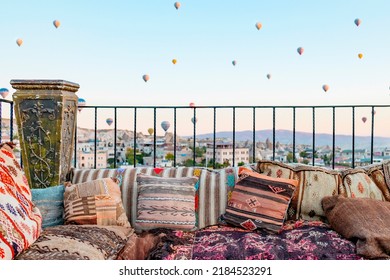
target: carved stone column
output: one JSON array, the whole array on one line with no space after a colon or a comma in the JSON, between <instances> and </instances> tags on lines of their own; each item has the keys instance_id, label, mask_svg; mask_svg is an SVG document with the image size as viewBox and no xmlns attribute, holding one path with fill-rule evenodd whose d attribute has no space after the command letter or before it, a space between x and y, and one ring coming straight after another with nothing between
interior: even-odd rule
<instances>
[{"instance_id":1,"label":"carved stone column","mask_svg":"<svg viewBox=\"0 0 390 280\"><path fill-rule=\"evenodd\" d=\"M79 88L78 84L62 80L11 80L11 85L16 91L13 95L14 106L20 141L24 170L31 188L44 188L59 185L64 183L66 175L70 169L74 146L74 141L76 125L77 107L78 98L75 93Z\"/></svg>"}]
</instances>

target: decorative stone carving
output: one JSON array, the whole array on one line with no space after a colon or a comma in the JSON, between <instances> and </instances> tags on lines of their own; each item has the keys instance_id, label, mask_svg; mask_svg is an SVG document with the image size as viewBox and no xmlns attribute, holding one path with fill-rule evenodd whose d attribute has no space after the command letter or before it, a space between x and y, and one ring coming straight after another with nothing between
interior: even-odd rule
<instances>
[{"instance_id":1,"label":"decorative stone carving","mask_svg":"<svg viewBox=\"0 0 390 280\"><path fill-rule=\"evenodd\" d=\"M11 85L16 91L13 95L16 119L19 133L24 170L31 188L44 188L59 185L64 183L66 176L70 169L74 145L77 111L77 104L78 98L75 93L79 88L78 84L62 80L11 80Z\"/></svg>"}]
</instances>

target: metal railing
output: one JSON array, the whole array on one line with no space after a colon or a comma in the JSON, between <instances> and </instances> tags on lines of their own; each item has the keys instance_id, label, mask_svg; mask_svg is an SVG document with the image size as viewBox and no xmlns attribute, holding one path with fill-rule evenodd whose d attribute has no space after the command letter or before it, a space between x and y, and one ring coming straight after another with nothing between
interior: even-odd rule
<instances>
[{"instance_id":1,"label":"metal railing","mask_svg":"<svg viewBox=\"0 0 390 280\"><path fill-rule=\"evenodd\" d=\"M332 127L331 132L332 137L331 150L331 167L335 169L336 145L336 125L338 121L343 122L347 120L345 111L340 118L337 118L337 111L350 110L350 116L351 126L350 130L352 153L351 167L355 167L356 161L355 155L356 147L356 125L357 119L356 114L356 110L361 109L369 110L371 119L370 128L369 163L373 163L374 157L375 139L374 135L375 129L375 123L376 109L386 110L386 114L390 113L390 105L341 105L337 106L198 106L194 107L184 106L80 106L83 110L94 109L94 129L95 133L94 158L94 166L96 169L97 145L97 132L98 112L102 110L113 110L114 118L114 158L113 167L117 167L117 115L119 110L133 110L133 124L127 127L133 131L133 152L134 166L137 166L136 158L137 154L137 130L141 122L137 118L140 111L149 109L153 109L153 166L156 167L157 116L159 112L170 109L173 113L173 152L173 166L177 166L177 138L178 134L177 129L177 112L180 110L190 110L193 118L196 121L198 113L204 110L212 110L212 119L206 120L212 124L212 157L213 163L212 168L216 167L217 126L218 114L221 110L231 110L231 120L224 118L222 122L231 122L232 130L232 143L233 155L231 165L236 167L236 130L237 132L236 117L237 111L242 109L251 110L252 114L252 134L251 145L252 149L251 162L256 162L256 143L259 142L256 138L257 124L257 116L263 117L272 111L272 160L276 159L277 126L276 121L280 118L286 118L283 113L277 114L281 111L287 110L291 111L292 116L289 120L292 131L292 161L296 162L297 145L299 145L296 140L297 128L297 115L303 110L311 110L312 127L311 128L311 143L312 151L311 164L316 165L315 159L317 128L317 113L323 109L327 109L331 111L331 122ZM196 166L197 122L192 122L192 139L193 165ZM77 149L75 149L75 158L74 165L76 166ZM77 148L77 136L74 143ZM390 118L385 119L386 123Z\"/></svg>"}]
</instances>

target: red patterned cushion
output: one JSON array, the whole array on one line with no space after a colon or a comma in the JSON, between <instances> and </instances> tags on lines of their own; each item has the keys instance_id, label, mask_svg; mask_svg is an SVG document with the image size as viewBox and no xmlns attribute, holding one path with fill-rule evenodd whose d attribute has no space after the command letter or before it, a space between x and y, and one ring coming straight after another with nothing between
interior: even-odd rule
<instances>
[{"instance_id":1,"label":"red patterned cushion","mask_svg":"<svg viewBox=\"0 0 390 280\"><path fill-rule=\"evenodd\" d=\"M221 216L226 222L236 226L240 226L249 230L255 230L259 228L263 228L277 233L281 228L286 217L288 207L295 189L298 184L297 180L277 178L274 178L250 171L242 168L239 179L235 186L227 206L225 214Z\"/></svg>"},{"instance_id":2,"label":"red patterned cushion","mask_svg":"<svg viewBox=\"0 0 390 280\"><path fill-rule=\"evenodd\" d=\"M38 238L41 231L42 218L39 210L34 206L27 180L22 169L18 163L12 151L13 144L3 144L0 149L0 259L13 259L25 249L26 249Z\"/></svg>"}]
</instances>

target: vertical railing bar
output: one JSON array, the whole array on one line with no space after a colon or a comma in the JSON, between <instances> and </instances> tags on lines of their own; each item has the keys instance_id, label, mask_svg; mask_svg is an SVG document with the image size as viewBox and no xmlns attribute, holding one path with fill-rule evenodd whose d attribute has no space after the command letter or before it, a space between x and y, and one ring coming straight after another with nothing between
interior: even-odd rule
<instances>
[{"instance_id":1,"label":"vertical railing bar","mask_svg":"<svg viewBox=\"0 0 390 280\"><path fill-rule=\"evenodd\" d=\"M216 165L216 115L217 117L216 112L216 107L213 108L214 112L213 123L214 121L213 128L213 169L215 169Z\"/></svg>"},{"instance_id":2,"label":"vertical railing bar","mask_svg":"<svg viewBox=\"0 0 390 280\"><path fill-rule=\"evenodd\" d=\"M0 144L2 141L2 107L3 103L4 102L0 101ZM10 121L11 123L11 118ZM12 104L11 105L12 107Z\"/></svg>"},{"instance_id":3,"label":"vertical railing bar","mask_svg":"<svg viewBox=\"0 0 390 280\"><path fill-rule=\"evenodd\" d=\"M13 140L13 132L14 128L13 130L14 125L13 121L14 117L14 110L13 101L10 106L10 138L12 142Z\"/></svg>"},{"instance_id":4,"label":"vertical railing bar","mask_svg":"<svg viewBox=\"0 0 390 280\"><path fill-rule=\"evenodd\" d=\"M255 137L256 131L256 111L254 106L253 109L253 136L252 153L252 163L254 163L256 162L255 158L256 152L256 141Z\"/></svg>"},{"instance_id":5,"label":"vertical railing bar","mask_svg":"<svg viewBox=\"0 0 390 280\"><path fill-rule=\"evenodd\" d=\"M174 140L173 138L174 144L174 162L173 166L176 167L176 135L177 131L176 128L177 130L176 124L177 114L176 116L177 110L175 109L177 109L175 106L174 111Z\"/></svg>"},{"instance_id":6,"label":"vertical railing bar","mask_svg":"<svg viewBox=\"0 0 390 280\"><path fill-rule=\"evenodd\" d=\"M117 164L116 165L117 161L117 107L115 107L114 110L114 168L116 168Z\"/></svg>"},{"instance_id":7,"label":"vertical railing bar","mask_svg":"<svg viewBox=\"0 0 390 280\"><path fill-rule=\"evenodd\" d=\"M293 107L293 145L292 149L293 157L292 156L293 160L291 161L296 162L295 149L296 143L295 145L296 137L296 107Z\"/></svg>"},{"instance_id":8,"label":"vertical railing bar","mask_svg":"<svg viewBox=\"0 0 390 280\"><path fill-rule=\"evenodd\" d=\"M74 146L74 168L77 168L77 140L78 136L77 135L78 133L77 118L75 120L75 129Z\"/></svg>"},{"instance_id":9,"label":"vertical railing bar","mask_svg":"<svg viewBox=\"0 0 390 280\"><path fill-rule=\"evenodd\" d=\"M335 107L333 107L332 109L333 117L332 115L333 122L333 126L332 143L332 169L336 168L335 167L335 138L336 130L335 132L336 126L336 114Z\"/></svg>"},{"instance_id":10,"label":"vertical railing bar","mask_svg":"<svg viewBox=\"0 0 390 280\"><path fill-rule=\"evenodd\" d=\"M374 152L374 120L375 110L373 105L371 108L372 109L371 112L372 119L371 128L371 156L370 163L373 164Z\"/></svg>"},{"instance_id":11,"label":"vertical railing bar","mask_svg":"<svg viewBox=\"0 0 390 280\"><path fill-rule=\"evenodd\" d=\"M313 125L313 131L312 138L313 136L312 143L312 164L314 167L315 163L315 107L312 107L312 111Z\"/></svg>"},{"instance_id":12,"label":"vertical railing bar","mask_svg":"<svg viewBox=\"0 0 390 280\"><path fill-rule=\"evenodd\" d=\"M235 148L235 131L236 133L235 126L235 107L233 107L233 158L232 165L234 168L235 164L236 153Z\"/></svg>"},{"instance_id":13,"label":"vertical railing bar","mask_svg":"<svg viewBox=\"0 0 390 280\"><path fill-rule=\"evenodd\" d=\"M353 105L352 110L352 168L356 167L355 166L355 108Z\"/></svg>"},{"instance_id":14,"label":"vertical railing bar","mask_svg":"<svg viewBox=\"0 0 390 280\"><path fill-rule=\"evenodd\" d=\"M197 121L196 116L196 109L194 106L193 110L194 114L193 112L193 166L195 166L196 160L196 125Z\"/></svg>"},{"instance_id":15,"label":"vertical railing bar","mask_svg":"<svg viewBox=\"0 0 390 280\"><path fill-rule=\"evenodd\" d=\"M96 170L97 164L97 157L96 159L97 155L97 107L95 107L95 115L94 122L95 120L94 139L94 167Z\"/></svg>"},{"instance_id":16,"label":"vertical railing bar","mask_svg":"<svg viewBox=\"0 0 390 280\"><path fill-rule=\"evenodd\" d=\"M273 138L272 145L272 160L275 160L275 142L276 136L275 138L276 132L275 133L276 121L276 109L277 108L273 107L273 131L272 140Z\"/></svg>"},{"instance_id":17,"label":"vertical railing bar","mask_svg":"<svg viewBox=\"0 0 390 280\"><path fill-rule=\"evenodd\" d=\"M156 154L157 156L156 151L156 107L154 107L154 135L153 152L153 167L156 167Z\"/></svg>"},{"instance_id":18,"label":"vertical railing bar","mask_svg":"<svg viewBox=\"0 0 390 280\"><path fill-rule=\"evenodd\" d=\"M136 156L137 140L137 108L134 108L134 126L133 147L133 159L134 169L136 166Z\"/></svg>"}]
</instances>

